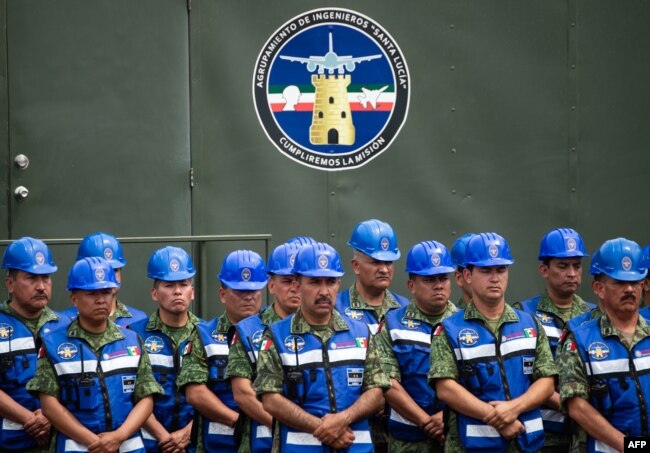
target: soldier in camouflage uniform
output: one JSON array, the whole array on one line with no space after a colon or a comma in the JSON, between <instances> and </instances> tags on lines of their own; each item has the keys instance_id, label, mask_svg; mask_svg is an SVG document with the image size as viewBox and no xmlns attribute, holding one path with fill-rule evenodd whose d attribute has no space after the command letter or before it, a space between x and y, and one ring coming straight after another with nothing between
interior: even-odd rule
<instances>
[{"instance_id":1,"label":"soldier in camouflage uniform","mask_svg":"<svg viewBox=\"0 0 650 453\"><path fill-rule=\"evenodd\" d=\"M553 379L557 372L544 331L534 317L510 307L505 300L509 266L514 262L506 240L494 233L482 233L472 237L467 246L464 276L472 288L473 299L467 309L445 319L434 331L431 348L430 384L435 387L439 397L453 410L445 445L445 452L460 452L476 448L496 452L537 451L543 447L543 429L539 406L553 393Z\"/></svg>"},{"instance_id":2,"label":"soldier in camouflage uniform","mask_svg":"<svg viewBox=\"0 0 650 453\"><path fill-rule=\"evenodd\" d=\"M546 281L546 290L541 295L513 304L513 308L522 310L535 316L544 329L550 344L552 355L556 357L557 346L566 323L571 319L595 309L595 305L584 301L576 293L582 279L582 260L587 254L581 237L575 230L567 228L557 228L547 233L541 240L538 258L540 262L538 271ZM552 397L547 401L542 409L542 417L544 421L545 437L543 453L556 453L568 452L571 440L570 425L568 418L560 410L559 394L556 389Z\"/></svg>"},{"instance_id":3,"label":"soldier in camouflage uniform","mask_svg":"<svg viewBox=\"0 0 650 453\"><path fill-rule=\"evenodd\" d=\"M474 233L467 233L456 240L452 246L451 253L451 259L456 268L454 272L454 277L456 284L461 290L461 296L456 303L456 306L460 309L465 309L472 298L471 289L463 277L463 271L465 267L465 249L468 242L474 235Z\"/></svg>"},{"instance_id":4,"label":"soldier in camouflage uniform","mask_svg":"<svg viewBox=\"0 0 650 453\"><path fill-rule=\"evenodd\" d=\"M584 439L574 439L571 452L599 451L608 452L624 450L624 436L646 436L650 427L645 407L650 399L650 376L646 373L648 353L650 349L650 326L638 312L643 280L648 272L637 243L625 239L607 240L593 256L590 271L595 277L593 288L603 310L603 315L583 325L568 333L557 359L560 375L560 394L562 405L570 415L589 435Z\"/></svg>"},{"instance_id":5,"label":"soldier in camouflage uniform","mask_svg":"<svg viewBox=\"0 0 650 453\"><path fill-rule=\"evenodd\" d=\"M267 276L263 260L256 252L245 250L237 250L228 254L224 260L218 277L221 283L219 290L219 297L225 308L224 314L212 320L199 323L190 338L188 347L184 349L183 364L177 382L178 387L184 390L188 400L198 412L195 422L197 452L214 451L225 453L237 453L236 439L241 435L241 429L239 408L235 402L230 384L225 378L229 352L228 335L232 326L242 320L259 312L262 300L262 289L266 286Z\"/></svg>"},{"instance_id":6,"label":"soldier in camouflage uniform","mask_svg":"<svg viewBox=\"0 0 650 453\"><path fill-rule=\"evenodd\" d=\"M333 307L343 271L338 253L328 244L317 243L303 246L295 259L294 273L298 274L298 284L301 295L301 306L296 313L268 327L264 333L259 353L258 372L254 385L257 394L261 396L264 407L279 423L278 443L274 443L273 451L310 453L330 451L361 452L373 452L367 417L381 409L383 402L380 389L374 388L362 393L363 367L369 332L365 324L342 317Z\"/></svg>"},{"instance_id":7,"label":"soldier in camouflage uniform","mask_svg":"<svg viewBox=\"0 0 650 453\"><path fill-rule=\"evenodd\" d=\"M152 412L154 395L164 392L153 376L148 356L136 333L121 329L108 319L113 291L118 285L111 267L103 258L94 257L77 261L73 266L68 279L71 300L78 310L78 317L67 327L62 327L45 336L39 355L36 376L28 383L27 390L39 394L44 412L57 430L56 452L92 450L98 451L145 452L139 429ZM96 367L85 368L89 363L96 363Z\"/></svg>"},{"instance_id":8,"label":"soldier in camouflage uniform","mask_svg":"<svg viewBox=\"0 0 650 453\"><path fill-rule=\"evenodd\" d=\"M450 273L455 269L445 246L432 240L414 245L407 257L406 270L409 274L408 287L413 297L408 306L389 313L375 336L371 338L366 362L365 381L367 388L379 387L385 389L384 397L391 406L389 420L389 453L442 453L444 441L443 408L427 380L431 335L435 325L458 310L449 300L451 293ZM376 371L379 366L383 373Z\"/></svg>"},{"instance_id":9,"label":"soldier in camouflage uniform","mask_svg":"<svg viewBox=\"0 0 650 453\"><path fill-rule=\"evenodd\" d=\"M272 416L263 407L256 395L252 385L256 375L257 361L257 353L265 327L288 316L296 311L300 304L300 296L292 270L293 262L300 246L294 243L285 243L275 248L269 258L267 268L269 276L268 289L273 298L273 303L260 314L247 318L238 323L230 347L226 377L231 382L235 401L248 418L238 453L264 453L271 451L271 438ZM251 423L254 428L251 432Z\"/></svg>"}]
</instances>

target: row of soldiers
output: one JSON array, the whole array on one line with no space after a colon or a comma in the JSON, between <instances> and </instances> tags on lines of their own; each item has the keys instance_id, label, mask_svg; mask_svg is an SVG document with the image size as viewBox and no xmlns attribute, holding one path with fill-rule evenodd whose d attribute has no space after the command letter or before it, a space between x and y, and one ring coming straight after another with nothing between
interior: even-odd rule
<instances>
[{"instance_id":1,"label":"row of soldiers","mask_svg":"<svg viewBox=\"0 0 650 453\"><path fill-rule=\"evenodd\" d=\"M509 306L505 300L509 268L514 262L506 239L495 233L468 234L458 239L450 251L436 240L413 245L405 259L410 300L389 290L400 253L394 231L387 223L373 219L357 224L350 239L355 283L347 290L339 291L344 271L336 249L307 237L297 237L275 248L266 264L256 252L237 249L226 256L220 269L218 294L226 313L208 322L190 313L195 270L190 256L180 248L167 246L152 253L146 270L152 280L151 297L159 308L149 316L116 299L125 260L118 240L102 232L83 239L67 280L72 307L60 314L48 309L52 273L57 270L46 245L38 239L21 238L8 246L2 259L10 298L0 308L0 451L179 452L230 452L309 451L390 452L623 451L623 436L648 436L650 383L650 328L647 324L648 309L639 310L650 257L632 241L620 238L605 242L591 259L592 288L598 304L583 301L576 293L581 282L583 257L588 256L579 233L562 227L549 232L541 240L539 272L547 282L543 294ZM450 301L452 277L464 294L456 304ZM262 291L267 285L274 302L261 312Z\"/></svg>"}]
</instances>

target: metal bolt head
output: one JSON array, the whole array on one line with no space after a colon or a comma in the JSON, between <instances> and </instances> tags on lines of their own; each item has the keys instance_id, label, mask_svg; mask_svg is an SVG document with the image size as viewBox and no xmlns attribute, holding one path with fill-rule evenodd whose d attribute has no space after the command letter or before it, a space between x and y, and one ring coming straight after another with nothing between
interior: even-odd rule
<instances>
[{"instance_id":1,"label":"metal bolt head","mask_svg":"<svg viewBox=\"0 0 650 453\"><path fill-rule=\"evenodd\" d=\"M19 186L15 188L14 192L14 196L16 200L20 202L25 200L28 198L29 194L29 190L24 186Z\"/></svg>"},{"instance_id":2,"label":"metal bolt head","mask_svg":"<svg viewBox=\"0 0 650 453\"><path fill-rule=\"evenodd\" d=\"M19 154L15 156L14 161L15 166L20 169L26 169L29 165L29 159L26 155L22 154Z\"/></svg>"}]
</instances>

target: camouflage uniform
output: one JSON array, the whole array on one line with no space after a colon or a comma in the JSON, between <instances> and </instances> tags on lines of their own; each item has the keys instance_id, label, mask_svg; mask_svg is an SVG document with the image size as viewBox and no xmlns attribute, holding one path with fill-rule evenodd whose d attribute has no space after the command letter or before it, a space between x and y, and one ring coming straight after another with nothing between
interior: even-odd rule
<instances>
[{"instance_id":1,"label":"camouflage uniform","mask_svg":"<svg viewBox=\"0 0 650 453\"><path fill-rule=\"evenodd\" d=\"M459 382L459 372L455 355L443 330L439 334L432 337L431 354L431 367L428 377L431 385L435 385L435 379L449 378ZM557 370L551 353L546 334L536 319L538 338L536 349L536 357L533 370L533 380L557 375ZM465 452L461 445L454 413L450 410L449 427L445 444L445 452L450 453ZM519 318L513 308L506 303L503 313L497 324L497 331L504 322L517 322ZM479 311L471 301L464 313L464 319L476 319L481 321L488 327L487 319ZM507 452L519 452L518 443L514 441L509 444Z\"/></svg>"},{"instance_id":2,"label":"camouflage uniform","mask_svg":"<svg viewBox=\"0 0 650 453\"><path fill-rule=\"evenodd\" d=\"M377 334L370 339L364 375L364 384L367 389L377 387L387 390L390 386L390 379L394 379L401 383L401 371L393 350L393 343L388 329L384 323ZM434 439L418 442L409 442L397 439L389 435L389 452L396 453L418 453L422 452L439 453L444 449ZM449 301L445 310L441 315L433 316L423 313L417 306L413 300L406 309L404 317L427 323L433 326L445 318L458 311L457 307Z\"/></svg>"},{"instance_id":3,"label":"camouflage uniform","mask_svg":"<svg viewBox=\"0 0 650 453\"><path fill-rule=\"evenodd\" d=\"M569 320L575 317L592 310L590 306L581 298L576 294L573 295L573 301L570 310L559 309L553 302L548 294L546 289L541 296L536 310L546 313L549 313L559 320L563 329ZM571 442L569 433L563 433L545 432L543 453L559 453L568 451ZM511 305L517 309L521 309L521 304L518 302ZM557 390L557 382L556 384L556 392Z\"/></svg>"},{"instance_id":4,"label":"camouflage uniform","mask_svg":"<svg viewBox=\"0 0 650 453\"><path fill-rule=\"evenodd\" d=\"M235 377L239 377L247 379L252 382L255 380L257 364L251 362L241 339L235 336L230 346L229 353L228 363L226 371L226 380ZM273 305L271 305L259 315L262 323L266 326L282 319L275 310ZM250 419L244 426L241 444L238 450L239 453L251 453L250 432Z\"/></svg>"},{"instance_id":5,"label":"camouflage uniform","mask_svg":"<svg viewBox=\"0 0 650 453\"><path fill-rule=\"evenodd\" d=\"M462 295L455 304L458 309L463 309L463 310L467 308L467 304L466 304L464 299Z\"/></svg>"},{"instance_id":6,"label":"camouflage uniform","mask_svg":"<svg viewBox=\"0 0 650 453\"><path fill-rule=\"evenodd\" d=\"M186 385L191 383L208 385L209 369L205 353L204 347L196 329L195 328L189 340L192 348L186 348L182 361L182 366L177 381L177 386L180 390ZM196 432L196 453L201 453L206 452L203 443L202 423L195 418L193 433ZM217 333L221 335L227 336L232 324L224 313L219 319L217 326Z\"/></svg>"},{"instance_id":7,"label":"camouflage uniform","mask_svg":"<svg viewBox=\"0 0 650 453\"><path fill-rule=\"evenodd\" d=\"M590 401L589 392L589 382L586 372L585 365L579 352L575 346L575 340L573 334L569 333L565 339L564 346L558 352L557 363L560 373L560 396L562 406L566 413L566 403L570 398L577 397ZM650 336L650 324L640 316L630 345L613 325L606 314L602 314L599 325L603 336L615 336L630 349L643 338ZM587 452L586 434L581 439L574 436L570 452Z\"/></svg>"}]
</instances>

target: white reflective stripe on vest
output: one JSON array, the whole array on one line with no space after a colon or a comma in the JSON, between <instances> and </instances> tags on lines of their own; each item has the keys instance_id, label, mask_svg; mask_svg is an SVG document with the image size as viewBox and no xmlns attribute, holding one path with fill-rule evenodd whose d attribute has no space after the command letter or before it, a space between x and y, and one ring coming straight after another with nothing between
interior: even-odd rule
<instances>
[{"instance_id":1,"label":"white reflective stripe on vest","mask_svg":"<svg viewBox=\"0 0 650 453\"><path fill-rule=\"evenodd\" d=\"M503 342L500 346L501 355L504 356L518 351L529 350L535 350L537 342L537 337L531 338L521 338L509 341Z\"/></svg>"},{"instance_id":2,"label":"white reflective stripe on vest","mask_svg":"<svg viewBox=\"0 0 650 453\"><path fill-rule=\"evenodd\" d=\"M601 453L619 453L619 450L616 449L611 447L603 442L598 440L595 440L595 451Z\"/></svg>"},{"instance_id":3,"label":"white reflective stripe on vest","mask_svg":"<svg viewBox=\"0 0 650 453\"><path fill-rule=\"evenodd\" d=\"M208 433L215 435L234 435L234 428L217 422L209 422Z\"/></svg>"},{"instance_id":4,"label":"white reflective stripe on vest","mask_svg":"<svg viewBox=\"0 0 650 453\"><path fill-rule=\"evenodd\" d=\"M138 367L139 362L141 355L135 356L124 356L106 360L101 361L101 367L104 372L113 372L117 370L128 369L133 369Z\"/></svg>"},{"instance_id":5,"label":"white reflective stripe on vest","mask_svg":"<svg viewBox=\"0 0 650 453\"><path fill-rule=\"evenodd\" d=\"M414 426L418 426L405 418L400 415L397 411L391 408L390 415L390 419L399 423Z\"/></svg>"},{"instance_id":6,"label":"white reflective stripe on vest","mask_svg":"<svg viewBox=\"0 0 650 453\"><path fill-rule=\"evenodd\" d=\"M431 335L424 332L412 330L402 329L394 329L389 331L393 342L400 340L405 340L431 345Z\"/></svg>"},{"instance_id":7,"label":"white reflective stripe on vest","mask_svg":"<svg viewBox=\"0 0 650 453\"><path fill-rule=\"evenodd\" d=\"M559 328L555 326L551 325L542 324L542 328L543 327L546 334L549 338L555 339L559 339L562 333L562 329Z\"/></svg>"},{"instance_id":8,"label":"white reflective stripe on vest","mask_svg":"<svg viewBox=\"0 0 650 453\"><path fill-rule=\"evenodd\" d=\"M501 437L500 433L496 429L489 425L467 425L466 429L466 433L467 437L489 437L493 438L497 437Z\"/></svg>"},{"instance_id":9,"label":"white reflective stripe on vest","mask_svg":"<svg viewBox=\"0 0 650 453\"><path fill-rule=\"evenodd\" d=\"M155 354L149 353L150 362L152 366L157 366L169 368L173 368L174 362L174 357L170 355L159 354Z\"/></svg>"},{"instance_id":10,"label":"white reflective stripe on vest","mask_svg":"<svg viewBox=\"0 0 650 453\"><path fill-rule=\"evenodd\" d=\"M541 417L525 421L523 422L525 429L527 433L530 433L543 430L543 421Z\"/></svg>"},{"instance_id":11,"label":"white reflective stripe on vest","mask_svg":"<svg viewBox=\"0 0 650 453\"><path fill-rule=\"evenodd\" d=\"M303 432L293 432L291 431L287 433L287 438L286 443L290 445L319 446L323 444L315 437L312 434ZM370 431L352 431L355 437L354 444L368 444L372 443Z\"/></svg>"},{"instance_id":12,"label":"white reflective stripe on vest","mask_svg":"<svg viewBox=\"0 0 650 453\"><path fill-rule=\"evenodd\" d=\"M35 349L35 345L33 337L25 337L23 338L19 338L8 341L4 341L0 342L0 353L16 352L20 351L29 350Z\"/></svg>"},{"instance_id":13,"label":"white reflective stripe on vest","mask_svg":"<svg viewBox=\"0 0 650 453\"><path fill-rule=\"evenodd\" d=\"M79 374L83 372L96 372L98 365L98 360L85 360L82 367L82 361L66 362L59 362L54 365L57 375L61 376L69 374Z\"/></svg>"},{"instance_id":14,"label":"white reflective stripe on vest","mask_svg":"<svg viewBox=\"0 0 650 453\"><path fill-rule=\"evenodd\" d=\"M227 344L209 344L205 346L206 357L218 356L227 356L229 353L229 348Z\"/></svg>"},{"instance_id":15,"label":"white reflective stripe on vest","mask_svg":"<svg viewBox=\"0 0 650 453\"><path fill-rule=\"evenodd\" d=\"M258 351L256 350L254 351L248 351L247 353L249 358L252 363L256 363L258 358Z\"/></svg>"},{"instance_id":16,"label":"white reflective stripe on vest","mask_svg":"<svg viewBox=\"0 0 650 453\"><path fill-rule=\"evenodd\" d=\"M309 364L318 363L323 363L322 350L316 349L302 353L295 354L295 352L283 353L279 354L283 365L288 366L293 366ZM296 355L298 358L298 365L296 362Z\"/></svg>"},{"instance_id":17,"label":"white reflective stripe on vest","mask_svg":"<svg viewBox=\"0 0 650 453\"><path fill-rule=\"evenodd\" d=\"M371 334L374 335L377 333L379 326L379 324L368 324L368 327Z\"/></svg>"},{"instance_id":18,"label":"white reflective stripe on vest","mask_svg":"<svg viewBox=\"0 0 650 453\"><path fill-rule=\"evenodd\" d=\"M258 425L256 429L256 437L259 438L271 438L272 434L271 429L264 425Z\"/></svg>"},{"instance_id":19,"label":"white reflective stripe on vest","mask_svg":"<svg viewBox=\"0 0 650 453\"><path fill-rule=\"evenodd\" d=\"M543 420L554 422L562 423L565 421L565 417L563 413L561 412L550 409L543 409L542 407L541 411L541 415Z\"/></svg>"},{"instance_id":20,"label":"white reflective stripe on vest","mask_svg":"<svg viewBox=\"0 0 650 453\"><path fill-rule=\"evenodd\" d=\"M636 358L634 360L635 369L638 371L646 370L650 368L650 356L644 356L646 357Z\"/></svg>"},{"instance_id":21,"label":"white reflective stripe on vest","mask_svg":"<svg viewBox=\"0 0 650 453\"><path fill-rule=\"evenodd\" d=\"M2 422L2 429L4 430L8 430L13 431L24 430L23 425L10 419L4 418Z\"/></svg>"},{"instance_id":22,"label":"white reflective stripe on vest","mask_svg":"<svg viewBox=\"0 0 650 453\"><path fill-rule=\"evenodd\" d=\"M366 357L366 348L354 347L356 348L348 348L332 350L328 350L328 356L330 364L335 364L339 362L342 362L354 360L364 362Z\"/></svg>"},{"instance_id":23,"label":"white reflective stripe on vest","mask_svg":"<svg viewBox=\"0 0 650 453\"><path fill-rule=\"evenodd\" d=\"M487 344L478 346L462 348L462 356L461 353L461 348L455 348L454 351L456 355L457 360L466 360L482 358L489 357L495 357L495 344Z\"/></svg>"},{"instance_id":24,"label":"white reflective stripe on vest","mask_svg":"<svg viewBox=\"0 0 650 453\"><path fill-rule=\"evenodd\" d=\"M629 373L629 359L625 359L605 360L601 361L597 360L592 360L587 362L586 367L588 375L592 373L595 375L615 373Z\"/></svg>"},{"instance_id":25,"label":"white reflective stripe on vest","mask_svg":"<svg viewBox=\"0 0 650 453\"><path fill-rule=\"evenodd\" d=\"M124 453L144 448L144 445L140 437L136 437L127 440L121 444L118 451L121 453ZM71 439L66 439L64 449L65 447L65 451L75 451L84 452L88 451L87 447Z\"/></svg>"}]
</instances>

